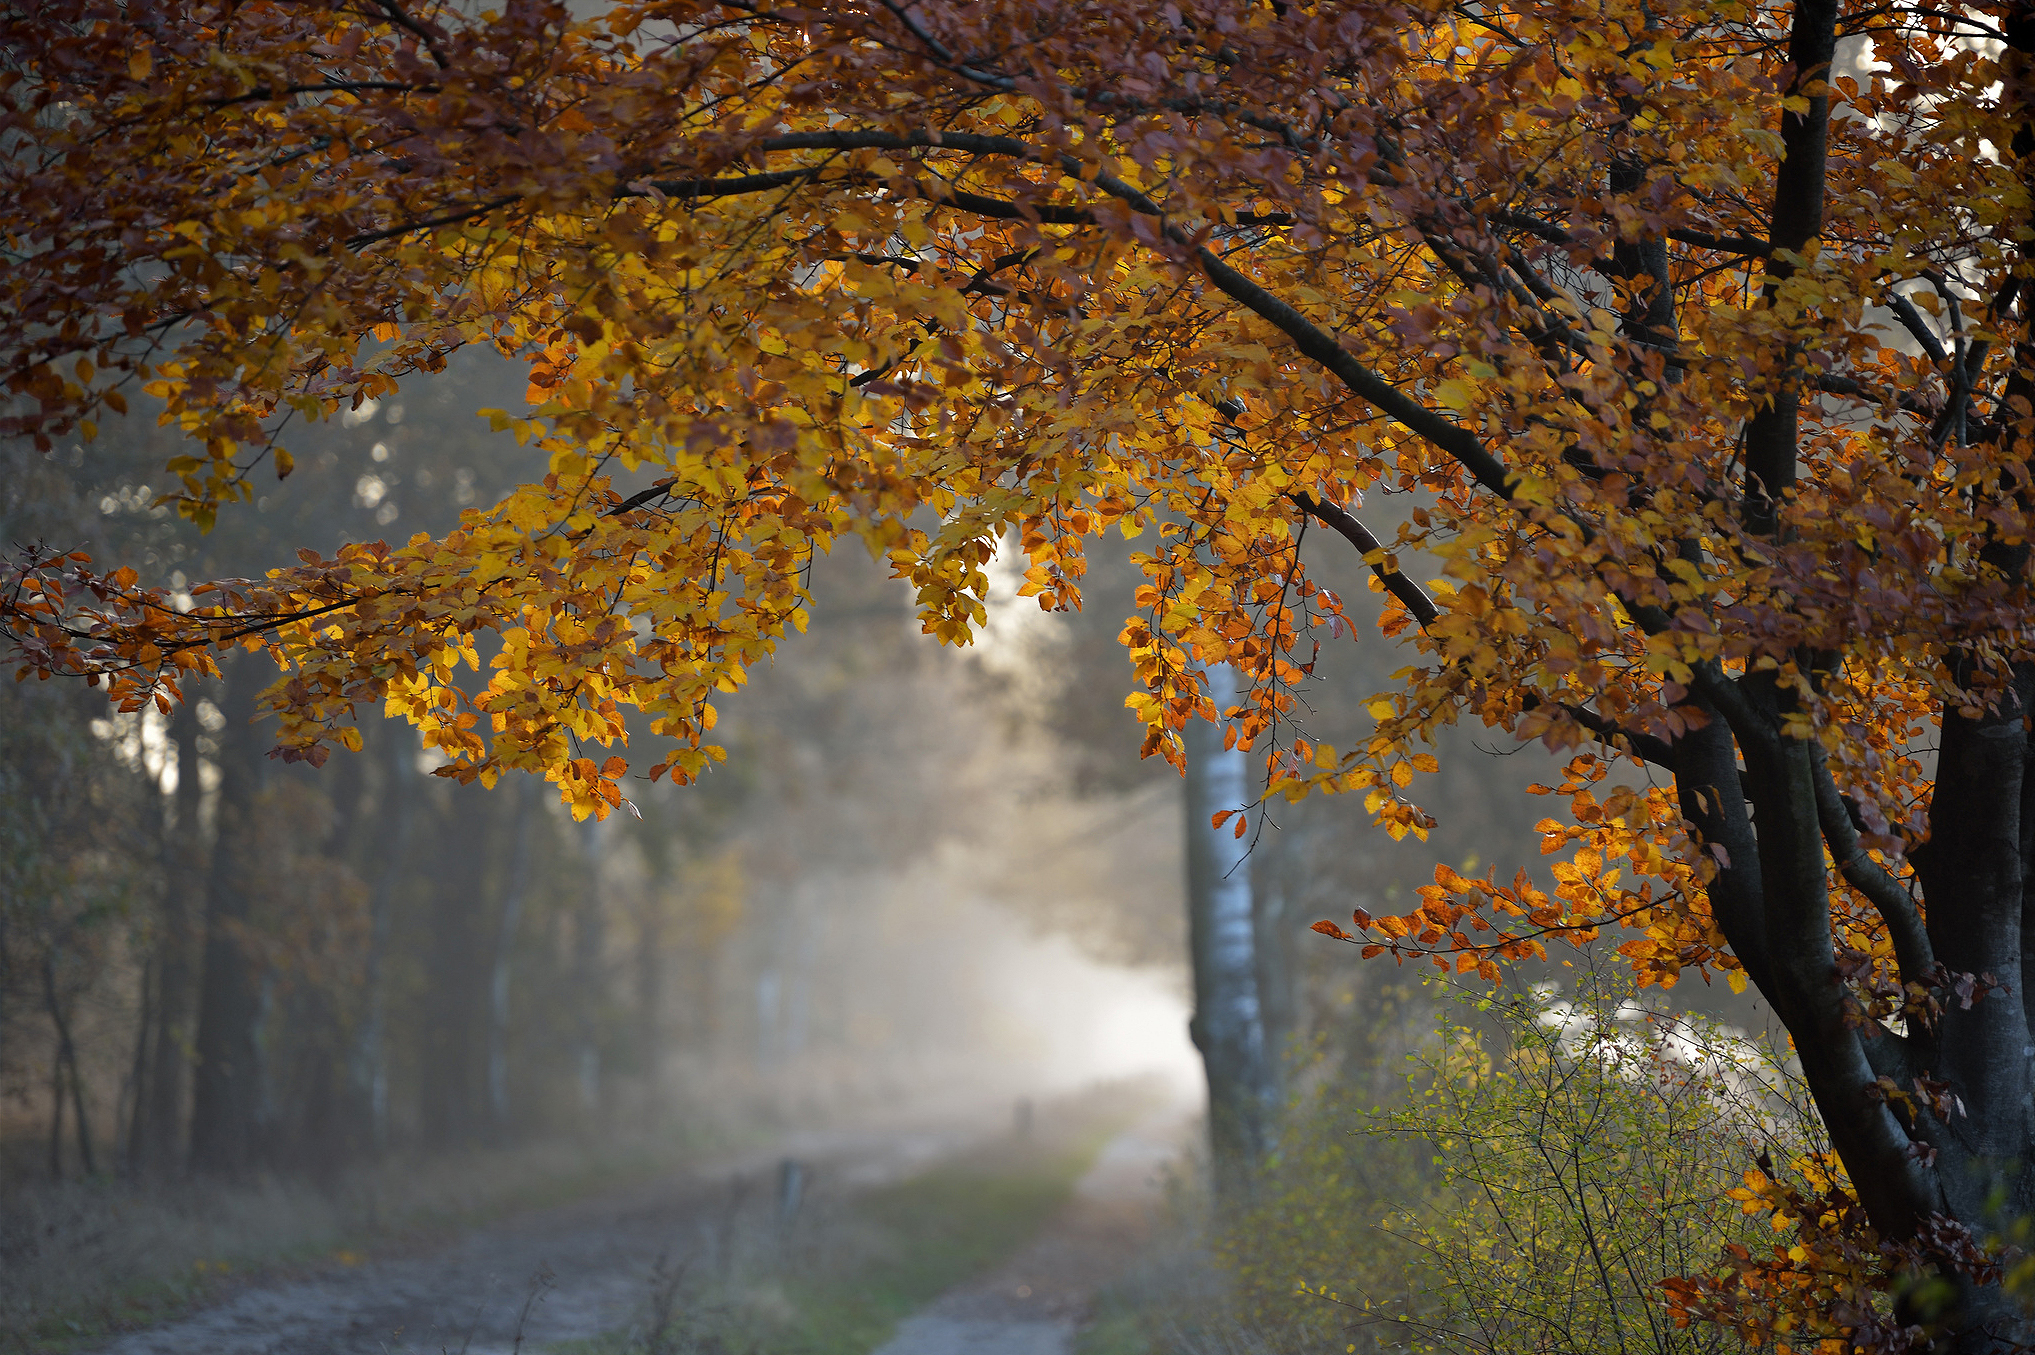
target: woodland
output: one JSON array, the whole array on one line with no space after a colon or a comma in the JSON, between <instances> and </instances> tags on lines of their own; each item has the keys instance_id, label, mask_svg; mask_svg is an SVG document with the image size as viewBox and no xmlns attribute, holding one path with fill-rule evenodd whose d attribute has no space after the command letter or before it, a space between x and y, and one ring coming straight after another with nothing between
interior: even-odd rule
<instances>
[{"instance_id":1,"label":"woodland","mask_svg":"<svg viewBox=\"0 0 2035 1355\"><path fill-rule=\"evenodd\" d=\"M147 510L222 535L306 469L317 431L428 388L472 350L519 366L524 396L479 411L519 448L456 515L410 535L280 538L249 567L187 570L47 536L14 548L0 625L23 680L225 751L251 726L281 777L373 777L388 717L414 730L445 803L519 816L537 777L577 831L712 798L736 768L736 713L779 653L825 622L824 569L858 554L904 585L928 646L981 640L1001 545L1023 555L1022 599L1116 633L1127 738L1187 781L1196 1042L1207 1065L1219 1197L1236 1218L1275 1198L1278 1088L1248 933L1217 882L1300 805L1359 806L1374 838L1433 845L1463 747L1541 746L1558 763L1520 799L1538 859L1444 857L1415 896L1347 891L1314 932L1394 976L1428 969L1512 1012L1527 975L1612 954L1639 998L1710 982L1757 996L1779 1023L1801 1134L1758 1150L1727 1198L1763 1235L1713 1237L1612 1304L1605 1340L2005 1352L2034 1341L2024 1244L2035 1205L2035 1046L2024 923L2032 892L2030 521L2035 11L2026 6L1562 0L1449 4L1243 0L448 5L62 0L7 10L1 431L31 456L92 458L138 421L167 441ZM199 995L193 1106L251 1106L229 1046L264 999L245 976ZM1533 1049L1531 1019L1508 1038L1522 1069L1626 1067L1618 1042ZM1503 1059L1451 1064L1443 1035L1423 1105L1447 1124L1449 1087L1504 1089ZM1439 1128L1436 1191L1489 1196L1494 1161ZM1533 1226L1428 1250L1545 1272ZM215 843L252 841L250 786L220 764ZM1684 1131L1632 1114L1597 1135L1627 1165ZM1363 663L1386 675L1348 711L1310 699L1321 677ZM192 1118L194 1162L220 1149Z\"/></svg>"}]
</instances>

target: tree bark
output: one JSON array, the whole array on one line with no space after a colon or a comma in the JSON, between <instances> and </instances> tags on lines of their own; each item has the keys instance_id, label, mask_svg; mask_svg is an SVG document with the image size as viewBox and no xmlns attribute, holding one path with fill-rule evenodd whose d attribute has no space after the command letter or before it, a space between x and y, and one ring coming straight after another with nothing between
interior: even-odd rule
<instances>
[{"instance_id":1,"label":"tree bark","mask_svg":"<svg viewBox=\"0 0 2035 1355\"><path fill-rule=\"evenodd\" d=\"M584 868L580 900L574 916L574 946L573 955L575 1023L574 1039L575 1061L581 1110L590 1117L598 1113L602 1102L602 1068L599 1023L605 976L601 971L605 946L605 921L600 877L602 846L607 830L604 822L589 818L580 826Z\"/></svg>"},{"instance_id":2,"label":"tree bark","mask_svg":"<svg viewBox=\"0 0 2035 1355\"><path fill-rule=\"evenodd\" d=\"M645 1113L654 1123L664 1112L662 1084L660 1079L661 1019L664 1007L665 953L661 892L655 880L643 893L635 942L637 1040L639 1040Z\"/></svg>"},{"instance_id":3,"label":"tree bark","mask_svg":"<svg viewBox=\"0 0 2035 1355\"><path fill-rule=\"evenodd\" d=\"M143 1174L160 1177L174 1172L180 1160L186 1077L194 1043L191 1023L192 917L202 884L205 848L199 814L202 794L196 692L195 688L172 711L169 733L176 750L178 779L166 808L170 811L163 836L164 886L157 939L155 1009L139 1165Z\"/></svg>"},{"instance_id":4,"label":"tree bark","mask_svg":"<svg viewBox=\"0 0 2035 1355\"><path fill-rule=\"evenodd\" d=\"M510 1116L508 1050L511 965L520 919L529 893L531 865L532 804L538 794L526 776L517 776L510 790L514 801L509 872L497 921L490 978L487 1042L487 1089L490 1130L497 1143L510 1137Z\"/></svg>"},{"instance_id":5,"label":"tree bark","mask_svg":"<svg viewBox=\"0 0 2035 1355\"><path fill-rule=\"evenodd\" d=\"M2030 1052L2023 917L2032 902L2027 863L2035 838L2026 771L2031 750L2026 717L2035 678L2025 671L1993 710L1970 711L1957 699L1946 704L1926 843L1909 851L1927 906L1926 925L1906 889L1867 855L1817 743L1792 733L1798 695L1762 671L1731 679L1714 666L1697 677L1698 705L1711 721L1674 742L1672 761L1684 813L1706 842L1724 849L1708 890L1713 915L1751 978L1787 1026L1818 1109L1873 1226L1890 1242L1918 1244L1950 1281L1942 1303L1920 1290L1903 1300L1904 1318L1934 1321L1951 1349L1972 1354L2026 1346L2029 1318L1996 1287L1977 1284L1957 1255L1959 1235L1982 1243L2035 1206L2029 1072ZM1931 991L1944 1005L1934 1021L1910 1020L1900 1033L1862 1015L1845 981L1831 918L1832 863L1880 911L1906 983ZM1775 392L1747 423L1744 523L1751 533L1776 537L1797 466L1801 378L1792 344L1775 354ZM1818 93L1784 114L1770 242L1777 252L1812 254L1822 227L1829 99ZM1797 5L1790 39L1791 95L1827 77L1835 46L1836 5L1825 0ZM1768 304L1796 265L1778 257L1767 266ZM2035 33L2024 15L2011 45L2026 61ZM2026 550L1995 563L2026 580ZM1959 1000L1959 975L1975 980L1976 1001ZM1972 676L1966 656L1947 656L1954 675ZM1813 676L1819 656L1804 653L1799 666Z\"/></svg>"},{"instance_id":6,"label":"tree bark","mask_svg":"<svg viewBox=\"0 0 2035 1355\"><path fill-rule=\"evenodd\" d=\"M71 1100L76 1143L82 1171L87 1178L97 1175L95 1154L76 1052L69 1021L59 994L56 969L61 947L53 942L43 959L42 978L45 1005L56 1036L56 1049L53 1061L52 1090L58 1104L53 1110L50 1152L52 1176L61 1179L61 1100L67 1076Z\"/></svg>"},{"instance_id":7,"label":"tree bark","mask_svg":"<svg viewBox=\"0 0 2035 1355\"><path fill-rule=\"evenodd\" d=\"M386 1046L387 987L384 972L396 896L407 864L415 814L416 746L408 726L386 721L374 733L382 758L377 835L379 861L371 889L369 942L363 968L363 1004L350 1057L350 1078L367 1151L378 1156L389 1146L389 1105Z\"/></svg>"},{"instance_id":8,"label":"tree bark","mask_svg":"<svg viewBox=\"0 0 2035 1355\"><path fill-rule=\"evenodd\" d=\"M134 1052L122 1100L127 1121L122 1170L128 1179L139 1179L144 1172L147 1096L148 1057L151 1052L159 966L158 958L152 954L144 963L137 1006Z\"/></svg>"},{"instance_id":9,"label":"tree bark","mask_svg":"<svg viewBox=\"0 0 2035 1355\"><path fill-rule=\"evenodd\" d=\"M255 801L262 770L261 734L253 727L257 673L244 660L229 669L220 707L226 721L220 733L220 770L215 839L206 891L203 967L198 1009L190 1146L191 1168L205 1175L236 1177L252 1169L258 1146L256 1135L259 1066L256 1035L260 1004L256 975L242 940L249 916L248 879Z\"/></svg>"},{"instance_id":10,"label":"tree bark","mask_svg":"<svg viewBox=\"0 0 2035 1355\"><path fill-rule=\"evenodd\" d=\"M491 799L481 787L451 787L430 894L423 1074L421 1105L424 1137L428 1145L445 1150L465 1146L485 1136L488 1126L485 1104L488 980L494 931L486 914L484 864L488 859Z\"/></svg>"},{"instance_id":11,"label":"tree bark","mask_svg":"<svg viewBox=\"0 0 2035 1355\"><path fill-rule=\"evenodd\" d=\"M1247 841L1236 836L1234 817L1220 829L1211 827L1211 817L1223 810L1241 811L1251 800L1248 753L1224 746L1224 726L1195 721L1188 725L1186 791L1188 902L1195 1004L1189 1032L1203 1059L1208 1088L1210 1138L1219 1195L1233 1201L1247 1194L1256 1169L1270 1147L1277 1086L1266 1037L1260 981L1257 931ZM1232 703L1238 678L1228 665L1215 665L1206 670L1211 693L1219 708Z\"/></svg>"}]
</instances>

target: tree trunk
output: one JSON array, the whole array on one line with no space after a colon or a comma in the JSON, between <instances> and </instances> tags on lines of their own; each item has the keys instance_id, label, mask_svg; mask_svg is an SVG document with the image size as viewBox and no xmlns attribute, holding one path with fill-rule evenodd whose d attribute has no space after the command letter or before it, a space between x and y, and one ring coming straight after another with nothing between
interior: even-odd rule
<instances>
[{"instance_id":1,"label":"tree trunk","mask_svg":"<svg viewBox=\"0 0 2035 1355\"><path fill-rule=\"evenodd\" d=\"M256 1033L260 1012L259 986L242 935L249 918L247 879L254 829L254 803L262 770L261 734L253 725L257 676L253 664L243 660L230 669L220 705L226 721L220 733L220 770L215 839L206 891L203 963L197 1024L190 1155L193 1170L215 1176L240 1175L255 1165L259 1069Z\"/></svg>"},{"instance_id":2,"label":"tree trunk","mask_svg":"<svg viewBox=\"0 0 2035 1355\"><path fill-rule=\"evenodd\" d=\"M653 1122L661 1118L664 1108L660 1072L662 1043L660 1026L664 1003L665 969L665 939L663 933L662 894L655 880L643 893L635 939L636 1023L646 1116Z\"/></svg>"},{"instance_id":3,"label":"tree trunk","mask_svg":"<svg viewBox=\"0 0 2035 1355\"><path fill-rule=\"evenodd\" d=\"M178 776L164 825L162 860L165 879L156 947L155 1009L139 1159L142 1173L160 1178L174 1172L181 1158L187 1072L193 1049L191 1002L194 941L192 919L203 886L205 850L200 814L202 791L196 684L171 715L169 734L176 750Z\"/></svg>"},{"instance_id":4,"label":"tree trunk","mask_svg":"<svg viewBox=\"0 0 2035 1355\"><path fill-rule=\"evenodd\" d=\"M148 1059L151 1050L159 965L157 957L151 956L144 964L137 1006L134 1052L123 1098L127 1121L122 1171L130 1179L138 1179L143 1175L145 1154Z\"/></svg>"},{"instance_id":5,"label":"tree trunk","mask_svg":"<svg viewBox=\"0 0 2035 1355\"><path fill-rule=\"evenodd\" d=\"M53 1061L52 1091L59 1104L53 1111L50 1152L53 1177L61 1178L61 1101L67 1073L78 1153L84 1175L89 1178L97 1175L95 1156L79 1067L68 1018L60 998L55 975L60 947L53 943L44 958L42 976L45 1005L56 1035L56 1049Z\"/></svg>"},{"instance_id":6,"label":"tree trunk","mask_svg":"<svg viewBox=\"0 0 2035 1355\"><path fill-rule=\"evenodd\" d=\"M580 899L575 912L573 962L575 1023L574 1040L576 1069L581 1109L589 1118L599 1113L602 1101L602 1076L599 1017L604 991L603 959L605 933L600 874L603 841L607 831L605 822L589 818L580 826L584 867Z\"/></svg>"},{"instance_id":7,"label":"tree trunk","mask_svg":"<svg viewBox=\"0 0 2035 1355\"><path fill-rule=\"evenodd\" d=\"M487 983L494 930L486 920L485 884L492 799L481 787L451 787L431 888L425 1010L422 1122L426 1143L441 1150L464 1146L483 1136L488 1126L485 1112Z\"/></svg>"},{"instance_id":8,"label":"tree trunk","mask_svg":"<svg viewBox=\"0 0 2035 1355\"><path fill-rule=\"evenodd\" d=\"M1196 721L1188 725L1186 791L1188 900L1195 1006L1189 1032L1203 1059L1208 1086L1211 1143L1219 1194L1235 1200L1244 1193L1270 1145L1277 1085L1265 1032L1248 842L1235 836L1236 817L1213 829L1211 817L1223 810L1241 811L1252 800L1247 752L1224 748L1224 727ZM1225 664L1207 669L1211 693L1220 708L1233 702L1237 675Z\"/></svg>"},{"instance_id":9,"label":"tree trunk","mask_svg":"<svg viewBox=\"0 0 2035 1355\"><path fill-rule=\"evenodd\" d=\"M510 790L514 802L509 873L497 921L490 978L487 1041L487 1090L490 1131L496 1142L507 1141L511 1132L508 1078L508 1052L511 963L522 912L529 893L532 860L533 804L539 794L527 776L517 775Z\"/></svg>"},{"instance_id":10,"label":"tree trunk","mask_svg":"<svg viewBox=\"0 0 2035 1355\"><path fill-rule=\"evenodd\" d=\"M1916 1287L1901 1300L1904 1319L1934 1322L1945 1346L1966 1355L2025 1348L2035 1331L2024 1308L1968 1262L2035 1208L2035 1112L2030 1103L2029 917L2035 910L2035 785L2027 713L2035 696L2035 670L2023 663L1991 711L1954 698L1945 703L1927 841L1907 849L1926 902L1926 925L1908 886L1867 854L1854 812L1840 793L1818 742L1797 736L1798 694L1764 670L1733 678L1711 663L1696 673L1692 701L1710 720L1675 740L1668 754L1685 816L1704 839L1725 849L1707 891L1712 913L1746 971L1787 1027L1818 1110L1876 1231L1939 1269L1948 1284ZM1822 232L1828 97L1803 94L1784 115L1767 274L1769 300ZM1845 978L1832 920L1831 865L1878 911L1908 994L1926 994L1943 1009L1888 1025L1865 1015ZM1754 534L1775 535L1798 469L1800 397L1789 348L1776 364L1778 390L1747 422L1744 524ZM1836 4L1797 5L1790 40L1790 94L1827 75L1835 52ZM2027 107L2026 75L2035 55L2035 18L2024 6L2008 24L2012 98ZM1986 543L1987 562L2025 581L2028 548ZM2023 339L2009 390L2028 395L2035 353ZM1975 673L1971 656L1953 650L1944 661L1961 686ZM2027 126L2014 144L2025 163L2035 146ZM1818 658L1805 654L1801 670L1814 675Z\"/></svg>"},{"instance_id":11,"label":"tree trunk","mask_svg":"<svg viewBox=\"0 0 2035 1355\"><path fill-rule=\"evenodd\" d=\"M181 1160L187 1074L194 1046L191 1011L194 938L192 920L203 887L205 848L200 810L202 796L200 730L196 707L199 694L194 686L172 712L169 731L177 756L177 785L168 800L162 852L165 881L157 935L155 1009L139 1164L143 1174L158 1177L173 1173Z\"/></svg>"},{"instance_id":12,"label":"tree trunk","mask_svg":"<svg viewBox=\"0 0 2035 1355\"><path fill-rule=\"evenodd\" d=\"M379 1156L389 1145L389 1107L386 1044L386 983L384 971L396 897L407 864L415 817L416 743L408 726L391 720L376 728L374 737L382 755L377 862L371 893L369 942L363 968L363 1004L351 1053L349 1070L359 1123L364 1126L367 1151Z\"/></svg>"},{"instance_id":13,"label":"tree trunk","mask_svg":"<svg viewBox=\"0 0 2035 1355\"><path fill-rule=\"evenodd\" d=\"M63 1064L61 1058L53 1054L50 1063L50 1095L51 1103L50 1122L47 1140L47 1159L50 1178L54 1181L61 1181L63 1177L62 1152L62 1136L64 1117L64 1103Z\"/></svg>"}]
</instances>

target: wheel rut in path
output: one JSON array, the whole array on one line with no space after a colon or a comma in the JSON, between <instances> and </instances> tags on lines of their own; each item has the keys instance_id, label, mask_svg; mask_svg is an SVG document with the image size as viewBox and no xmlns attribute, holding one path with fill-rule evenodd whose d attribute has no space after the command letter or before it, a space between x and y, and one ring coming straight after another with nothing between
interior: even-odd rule
<instances>
[{"instance_id":1,"label":"wheel rut in path","mask_svg":"<svg viewBox=\"0 0 2035 1355\"><path fill-rule=\"evenodd\" d=\"M534 1355L548 1345L626 1328L641 1308L659 1257L710 1249L745 1181L759 1189L781 1156L816 1164L834 1181L861 1187L901 1179L984 1134L980 1125L955 1124L911 1131L816 1132L791 1136L768 1151L721 1162L716 1167L534 1213L474 1231L444 1249L385 1258L282 1283L257 1284L180 1320L113 1338L95 1355L490 1355Z\"/></svg>"},{"instance_id":2,"label":"wheel rut in path","mask_svg":"<svg viewBox=\"0 0 2035 1355\"><path fill-rule=\"evenodd\" d=\"M996 1270L955 1289L905 1321L876 1355L1071 1355L1075 1333L1088 1318L1097 1293L1126 1270L1157 1223L1163 1203L1163 1172L1182 1152L1194 1111L1175 1105L1151 1115L1110 1141L1078 1184L1068 1205L1038 1237Z\"/></svg>"}]
</instances>

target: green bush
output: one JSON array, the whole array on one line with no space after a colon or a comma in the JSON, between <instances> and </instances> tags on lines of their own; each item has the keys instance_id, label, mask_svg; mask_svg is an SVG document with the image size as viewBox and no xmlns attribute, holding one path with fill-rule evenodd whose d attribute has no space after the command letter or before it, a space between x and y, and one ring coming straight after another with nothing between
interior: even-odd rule
<instances>
[{"instance_id":1,"label":"green bush","mask_svg":"<svg viewBox=\"0 0 2035 1355\"><path fill-rule=\"evenodd\" d=\"M1437 980L1431 987L1441 1015L1433 1038L1414 1052L1404 1094L1386 1107L1360 1108L1329 1087L1298 1108L1256 1206L1222 1232L1217 1254L1232 1280L1233 1319L1257 1347L1282 1350L1403 1350L1470 1355L1690 1355L1739 1347L1734 1337L1714 1326L1677 1327L1662 1302L1663 1279L1716 1270L1725 1243L1758 1240L1766 1226L1726 1196L1758 1160L1795 1162L1817 1147L1810 1115L1784 1060L1766 1045L1693 1017L1649 1011L1614 981L1583 971L1573 991L1467 992Z\"/></svg>"}]
</instances>

